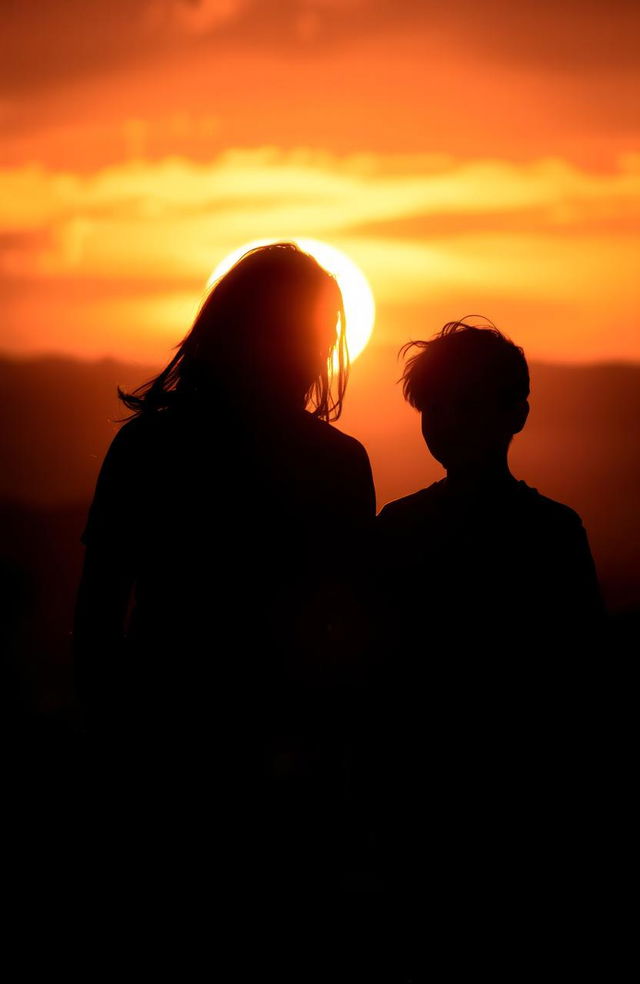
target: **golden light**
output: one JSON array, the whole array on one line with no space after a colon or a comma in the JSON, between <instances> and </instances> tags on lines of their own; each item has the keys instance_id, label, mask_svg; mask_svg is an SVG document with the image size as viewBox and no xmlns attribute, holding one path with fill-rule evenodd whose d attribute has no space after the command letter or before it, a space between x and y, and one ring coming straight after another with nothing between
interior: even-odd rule
<instances>
[{"instance_id":1,"label":"golden light","mask_svg":"<svg viewBox=\"0 0 640 984\"><path fill-rule=\"evenodd\" d=\"M375 303L371 289L366 278L360 269L346 254L324 242L315 239L294 237L285 241L293 242L316 259L319 264L335 277L342 292L347 326L347 342L351 361L355 360L367 345L372 333L375 315ZM256 247L283 240L269 239L259 239L247 243L230 253L216 266L207 283L208 288L229 270L247 251Z\"/></svg>"}]
</instances>

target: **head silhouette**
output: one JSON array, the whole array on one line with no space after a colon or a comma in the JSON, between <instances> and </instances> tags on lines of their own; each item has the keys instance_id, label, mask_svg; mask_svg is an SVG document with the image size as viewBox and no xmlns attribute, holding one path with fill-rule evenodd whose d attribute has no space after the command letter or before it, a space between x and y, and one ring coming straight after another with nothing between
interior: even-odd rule
<instances>
[{"instance_id":1,"label":"head silhouette","mask_svg":"<svg viewBox=\"0 0 640 984\"><path fill-rule=\"evenodd\" d=\"M192 327L163 373L131 394L121 394L124 403L136 413L165 407L187 396L223 396L237 403L265 409L300 409L308 406L315 415L327 421L339 418L348 376L345 315L341 292L334 278L309 255L292 243L282 242L250 249L213 285L202 305Z\"/></svg>"},{"instance_id":2,"label":"head silhouette","mask_svg":"<svg viewBox=\"0 0 640 984\"><path fill-rule=\"evenodd\" d=\"M480 467L505 455L512 437L523 428L528 415L529 373L523 350L515 345L492 325L478 327L461 321L447 323L430 341L409 342L401 351L406 354L415 347L418 351L407 360L402 378L404 397L422 414L422 433L432 455L447 469Z\"/></svg>"}]
</instances>

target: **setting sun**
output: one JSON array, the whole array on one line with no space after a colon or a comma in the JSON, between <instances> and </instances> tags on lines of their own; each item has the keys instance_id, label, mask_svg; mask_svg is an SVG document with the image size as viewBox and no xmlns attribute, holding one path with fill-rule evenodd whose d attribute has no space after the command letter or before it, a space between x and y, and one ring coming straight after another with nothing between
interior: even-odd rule
<instances>
[{"instance_id":1,"label":"setting sun","mask_svg":"<svg viewBox=\"0 0 640 984\"><path fill-rule=\"evenodd\" d=\"M315 239L295 237L286 241L293 242L316 259L318 263L336 278L343 296L347 327L347 339L350 361L354 361L367 345L372 333L375 315L375 305L371 289L363 273L358 267L346 254L324 242ZM269 239L258 239L247 243L229 253L215 268L206 284L208 288L222 276L249 250L279 240Z\"/></svg>"}]
</instances>

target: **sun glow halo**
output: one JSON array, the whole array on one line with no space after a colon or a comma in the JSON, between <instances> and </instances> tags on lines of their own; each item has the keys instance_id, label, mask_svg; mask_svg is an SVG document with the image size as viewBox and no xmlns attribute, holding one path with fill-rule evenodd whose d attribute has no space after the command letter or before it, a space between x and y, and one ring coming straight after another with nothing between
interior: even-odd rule
<instances>
[{"instance_id":1,"label":"sun glow halo","mask_svg":"<svg viewBox=\"0 0 640 984\"><path fill-rule=\"evenodd\" d=\"M346 254L324 242L314 239L297 237L288 240L262 239L252 241L231 252L216 266L207 283L208 289L221 277L248 251L259 246L281 241L293 242L303 250L313 256L319 264L335 277L342 293L345 311L347 328L347 341L350 359L352 363L365 348L372 333L375 315L375 303L371 289L363 273L358 267Z\"/></svg>"}]
</instances>

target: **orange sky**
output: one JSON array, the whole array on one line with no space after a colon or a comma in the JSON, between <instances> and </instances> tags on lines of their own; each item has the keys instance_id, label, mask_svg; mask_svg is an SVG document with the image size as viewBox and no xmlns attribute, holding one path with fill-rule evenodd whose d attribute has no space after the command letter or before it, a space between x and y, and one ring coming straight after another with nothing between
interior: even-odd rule
<instances>
[{"instance_id":1,"label":"orange sky","mask_svg":"<svg viewBox=\"0 0 640 984\"><path fill-rule=\"evenodd\" d=\"M640 4L623 0L519 3L464 0L456 4L381 0L92 0L4 0L0 55L0 291L4 314L0 348L15 353L58 351L160 362L189 326L209 273L226 252L253 238L303 236L325 240L350 254L368 275L379 308L374 343L399 345L409 337L429 335L445 321L473 312L488 315L535 358L569 360L640 359L639 286L640 151L639 68Z\"/></svg>"}]
</instances>

